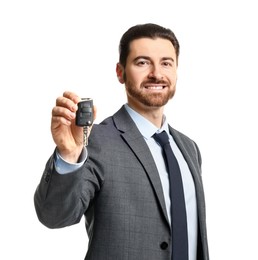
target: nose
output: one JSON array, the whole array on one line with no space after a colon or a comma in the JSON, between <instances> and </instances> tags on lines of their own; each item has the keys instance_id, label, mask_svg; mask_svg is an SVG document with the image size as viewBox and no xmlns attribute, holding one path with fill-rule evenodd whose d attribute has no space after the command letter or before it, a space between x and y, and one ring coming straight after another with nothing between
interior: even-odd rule
<instances>
[{"instance_id":1,"label":"nose","mask_svg":"<svg viewBox=\"0 0 258 260\"><path fill-rule=\"evenodd\" d=\"M156 65L153 65L150 70L148 76L148 78L152 79L156 79L160 80L163 79L163 78L160 67Z\"/></svg>"}]
</instances>

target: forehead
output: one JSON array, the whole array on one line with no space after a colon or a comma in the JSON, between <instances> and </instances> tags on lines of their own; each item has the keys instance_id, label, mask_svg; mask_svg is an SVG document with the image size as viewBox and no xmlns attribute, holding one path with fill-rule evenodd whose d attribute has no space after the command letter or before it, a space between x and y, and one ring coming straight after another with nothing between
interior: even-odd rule
<instances>
[{"instance_id":1,"label":"forehead","mask_svg":"<svg viewBox=\"0 0 258 260\"><path fill-rule=\"evenodd\" d=\"M151 58L155 58L170 57L176 60L176 54L175 49L173 45L169 40L161 38L149 39L151 38L142 38L134 40L130 43L130 50L128 58L133 58L133 59L138 56L147 56Z\"/></svg>"}]
</instances>

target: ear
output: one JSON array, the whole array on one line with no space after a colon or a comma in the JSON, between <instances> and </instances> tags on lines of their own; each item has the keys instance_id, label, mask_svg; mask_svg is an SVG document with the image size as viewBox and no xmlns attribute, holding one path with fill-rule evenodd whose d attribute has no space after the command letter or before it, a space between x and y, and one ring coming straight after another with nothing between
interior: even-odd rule
<instances>
[{"instance_id":1,"label":"ear","mask_svg":"<svg viewBox=\"0 0 258 260\"><path fill-rule=\"evenodd\" d=\"M116 67L116 71L117 77L120 83L122 84L126 83L124 81L123 74L124 76L124 70L123 66L119 63L117 63Z\"/></svg>"}]
</instances>

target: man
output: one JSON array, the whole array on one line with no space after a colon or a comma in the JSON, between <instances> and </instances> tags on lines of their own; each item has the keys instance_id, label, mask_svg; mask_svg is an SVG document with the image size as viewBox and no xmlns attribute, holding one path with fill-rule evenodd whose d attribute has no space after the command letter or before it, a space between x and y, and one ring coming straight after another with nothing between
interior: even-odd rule
<instances>
[{"instance_id":1,"label":"man","mask_svg":"<svg viewBox=\"0 0 258 260\"><path fill-rule=\"evenodd\" d=\"M74 93L66 91L62 97L57 98L56 105L52 111L51 132L57 148L47 163L43 176L35 193L35 207L40 221L50 228L59 228L78 223L84 214L89 238L88 250L85 259L108 260L177 260L181 259L198 260L209 260L206 229L204 196L201 177L201 157L197 145L190 139L169 125L163 112L165 104L174 96L176 87L179 44L172 30L153 24L142 24L130 28L122 37L120 43L120 56L116 71L119 82L125 86L128 101L117 113L92 127L87 148L83 144L83 129L75 125L77 104L81 99ZM178 206L184 209L185 221L178 217L185 229L186 237L180 237L183 232L179 231L179 239L174 233L177 227L172 225L177 212L170 209L179 201L173 199L168 165L163 157L162 145L154 138L154 134L164 131L169 135L169 141L179 165L179 178L182 178L183 202ZM175 248L176 243L180 249Z\"/></svg>"}]
</instances>

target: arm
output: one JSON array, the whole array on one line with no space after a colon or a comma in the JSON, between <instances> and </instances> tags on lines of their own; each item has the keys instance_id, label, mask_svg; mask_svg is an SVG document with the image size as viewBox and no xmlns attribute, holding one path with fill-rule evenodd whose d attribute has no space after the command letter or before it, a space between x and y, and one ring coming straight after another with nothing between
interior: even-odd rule
<instances>
[{"instance_id":1,"label":"arm","mask_svg":"<svg viewBox=\"0 0 258 260\"><path fill-rule=\"evenodd\" d=\"M92 174L91 168L87 162L70 174L60 175L55 168L55 152L47 162L42 178L35 192L34 199L35 207L39 220L45 225L51 228L57 228L78 223L90 204L91 199L95 196L95 193L99 190L102 180L97 174ZM52 111L51 132L59 153L67 162L74 163L78 161L83 147L83 132L81 128L76 126L74 122L77 103L80 99L74 94L70 92L65 92L63 96L58 98L55 106Z\"/></svg>"},{"instance_id":2,"label":"arm","mask_svg":"<svg viewBox=\"0 0 258 260\"><path fill-rule=\"evenodd\" d=\"M50 228L59 228L78 223L83 215L86 211L91 201L94 197L96 192L98 192L103 181L100 176L91 173L86 164L85 164L80 168L70 174L64 174L62 175L56 172L54 165L54 155L52 155L46 165L43 175L34 195L34 202L37 215L41 223Z\"/></svg>"}]
</instances>

